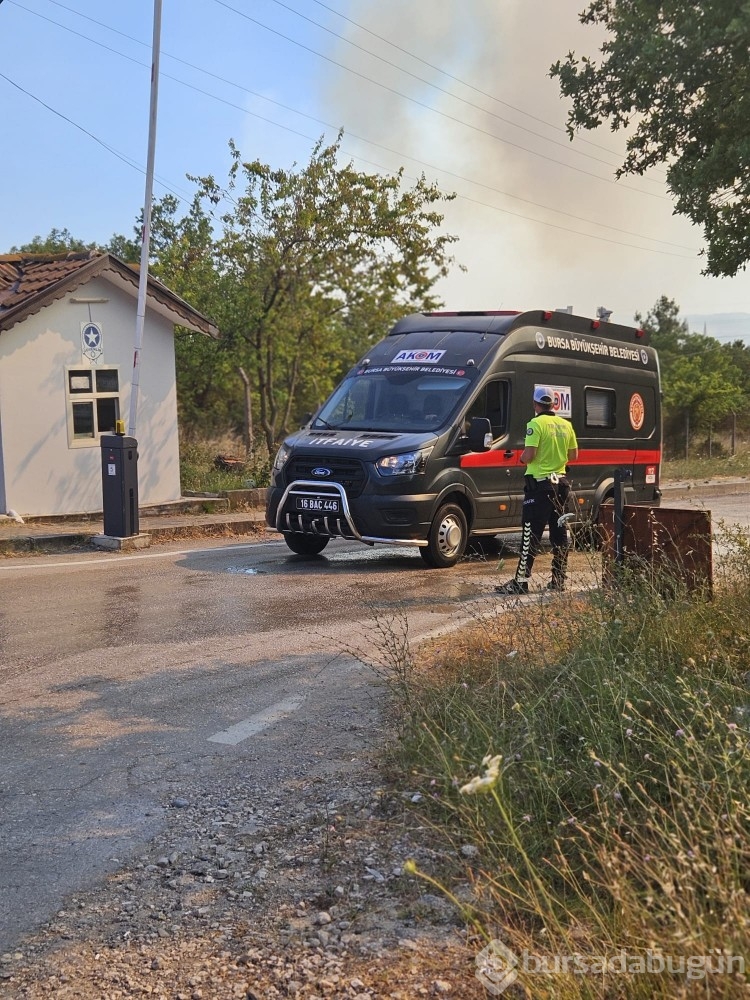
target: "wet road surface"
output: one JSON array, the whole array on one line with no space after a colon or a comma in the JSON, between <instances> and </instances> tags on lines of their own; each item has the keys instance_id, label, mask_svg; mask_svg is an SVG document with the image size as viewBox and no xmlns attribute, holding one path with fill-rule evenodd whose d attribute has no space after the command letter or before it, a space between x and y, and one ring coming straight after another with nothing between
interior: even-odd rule
<instances>
[{"instance_id":1,"label":"wet road surface","mask_svg":"<svg viewBox=\"0 0 750 1000\"><path fill-rule=\"evenodd\" d=\"M327 745L365 713L380 712L381 694L376 675L366 664L382 657L380 629L391 616L408 621L410 639L447 626L465 616L473 604L487 605L498 562L469 561L450 571L426 571L417 552L332 542L324 555L311 560L291 555L283 542L173 550L161 549L130 556L98 553L0 562L0 857L0 953L13 949L22 934L49 919L64 897L132 857L160 828L173 802L189 799L202 782L218 783L243 771L260 780L283 760L312 753L325 755Z\"/></svg>"},{"instance_id":2,"label":"wet road surface","mask_svg":"<svg viewBox=\"0 0 750 1000\"><path fill-rule=\"evenodd\" d=\"M473 558L448 571L426 570L416 550L333 541L321 556L310 559L294 556L281 541L229 545L202 541L191 547L179 542L132 555L96 552L0 561L0 953L13 949L22 936L52 916L66 894L86 886L134 855L164 825L166 812L201 786L277 774L280 760L292 762L312 753L324 758L333 741L344 744L363 717L382 711L382 690L370 665L383 660L383 628L399 641L408 620L408 640L453 627L497 606L491 588L516 568L512 552ZM672 501L664 506L711 508L713 523L750 525L750 505L745 495Z\"/></svg>"}]
</instances>

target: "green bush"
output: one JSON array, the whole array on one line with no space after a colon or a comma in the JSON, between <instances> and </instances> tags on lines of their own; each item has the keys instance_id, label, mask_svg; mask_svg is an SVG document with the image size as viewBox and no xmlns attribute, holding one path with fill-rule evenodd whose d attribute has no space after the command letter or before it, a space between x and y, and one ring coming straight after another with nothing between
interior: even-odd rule
<instances>
[{"instance_id":1,"label":"green bush","mask_svg":"<svg viewBox=\"0 0 750 1000\"><path fill-rule=\"evenodd\" d=\"M695 456L689 459L673 459L663 462L661 468L661 481L704 480L711 478L726 478L750 476L750 448L746 445L738 447L734 455L729 454L727 447L714 442L713 449L714 453L712 457L707 457L705 447L703 456Z\"/></svg>"},{"instance_id":2,"label":"green bush","mask_svg":"<svg viewBox=\"0 0 750 1000\"><path fill-rule=\"evenodd\" d=\"M217 459L223 455L242 456L242 451L235 441L186 439L180 443L180 471L182 492L218 493L224 491L251 488L262 488L270 485L270 463L264 449L255 453L238 469L229 469L217 467Z\"/></svg>"}]
</instances>

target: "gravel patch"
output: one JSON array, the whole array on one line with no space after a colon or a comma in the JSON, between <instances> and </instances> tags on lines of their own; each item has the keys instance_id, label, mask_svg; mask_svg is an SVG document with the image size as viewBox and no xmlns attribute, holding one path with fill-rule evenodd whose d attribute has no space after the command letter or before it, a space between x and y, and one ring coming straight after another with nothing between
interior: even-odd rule
<instances>
[{"instance_id":1,"label":"gravel patch","mask_svg":"<svg viewBox=\"0 0 750 1000\"><path fill-rule=\"evenodd\" d=\"M0 955L0 996L14 1000L44 998L90 998L94 1000L139 997L179 1000L360 998L478 997L487 995L474 976L474 957L482 945L469 936L454 906L402 870L409 857L428 872L447 859L427 846L428 838L409 810L410 794L387 791L372 762L373 752L353 759L320 762L299 779L282 777L271 790L238 775L229 788L194 788L164 800L167 824L144 853L96 887L66 900L54 919L12 953ZM379 737L365 730L363 740Z\"/></svg>"}]
</instances>

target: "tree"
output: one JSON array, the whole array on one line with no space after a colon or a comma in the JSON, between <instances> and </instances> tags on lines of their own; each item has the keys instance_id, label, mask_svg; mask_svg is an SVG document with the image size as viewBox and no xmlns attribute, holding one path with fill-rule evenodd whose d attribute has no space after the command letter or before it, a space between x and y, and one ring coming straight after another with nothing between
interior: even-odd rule
<instances>
[{"instance_id":1,"label":"tree","mask_svg":"<svg viewBox=\"0 0 750 1000\"><path fill-rule=\"evenodd\" d=\"M357 356L403 313L438 305L430 290L452 262L446 251L455 238L437 232L443 217L433 206L450 198L422 178L411 188L402 191L402 174L392 177L366 174L338 164L341 136L329 147L318 141L309 162L302 170L276 170L257 161L244 162L233 142L228 183L223 187L212 177L192 178L199 186L188 216L177 221L173 206L165 203L155 225L155 266L162 278L215 321L221 330L224 356L248 378L269 453L306 410L314 410ZM232 392L239 410L244 395L238 377Z\"/></svg>"},{"instance_id":2,"label":"tree","mask_svg":"<svg viewBox=\"0 0 750 1000\"><path fill-rule=\"evenodd\" d=\"M45 238L37 235L30 242L17 247L11 247L9 253L22 253L46 255L56 255L64 253L80 253L88 251L97 250L110 253L127 262L138 262L140 258L140 243L135 239L129 239L122 235L114 234L106 245L100 245L95 242L86 242L73 236L67 228L59 229L53 227Z\"/></svg>"},{"instance_id":3,"label":"tree","mask_svg":"<svg viewBox=\"0 0 750 1000\"><path fill-rule=\"evenodd\" d=\"M211 318L221 331L218 342L190 330L178 329L175 344L178 412L182 431L189 435L209 436L243 424L243 414L240 400L238 368L244 361L237 354L237 328L242 316L241 296L231 275L220 269L213 219L203 208L200 195L196 195L186 214L178 218L179 199L169 195L153 205L151 221L151 272L198 310Z\"/></svg>"},{"instance_id":4,"label":"tree","mask_svg":"<svg viewBox=\"0 0 750 1000\"><path fill-rule=\"evenodd\" d=\"M644 318L641 313L636 313L635 318L636 325L649 331L653 346L658 350L663 374L665 364L668 365L670 360L684 350L686 340L690 335L688 321L679 319L679 306L674 300L662 295Z\"/></svg>"},{"instance_id":5,"label":"tree","mask_svg":"<svg viewBox=\"0 0 750 1000\"><path fill-rule=\"evenodd\" d=\"M97 248L96 243L87 243L72 236L67 228L59 229L53 228L46 237L36 236L28 243L18 247L12 247L10 253L22 253L46 255L51 255L72 252L79 253Z\"/></svg>"},{"instance_id":6,"label":"tree","mask_svg":"<svg viewBox=\"0 0 750 1000\"><path fill-rule=\"evenodd\" d=\"M141 254L141 244L140 237L131 239L119 234L114 234L106 246L102 248L126 263L139 263Z\"/></svg>"},{"instance_id":7,"label":"tree","mask_svg":"<svg viewBox=\"0 0 750 1000\"><path fill-rule=\"evenodd\" d=\"M644 318L636 313L635 322L650 333L652 344L659 353L663 392L665 437L675 451L676 439L682 436L684 428L696 430L709 430L747 401L744 396L745 384L741 373L733 362L733 357L718 340L704 334L690 333L687 322L679 320L679 306L672 300L663 295Z\"/></svg>"},{"instance_id":8,"label":"tree","mask_svg":"<svg viewBox=\"0 0 750 1000\"><path fill-rule=\"evenodd\" d=\"M705 274L732 276L745 267L750 253L750 5L744 0L594 0L580 16L582 24L603 26L609 33L600 50L603 59L579 58L572 52L551 67L551 76L559 78L561 92L574 102L567 121L571 138L578 129L592 130L608 119L614 131L633 125L627 144L627 155L616 175L642 174L654 164L666 164L668 185L675 198L675 210L703 228L707 247Z\"/></svg>"}]
</instances>

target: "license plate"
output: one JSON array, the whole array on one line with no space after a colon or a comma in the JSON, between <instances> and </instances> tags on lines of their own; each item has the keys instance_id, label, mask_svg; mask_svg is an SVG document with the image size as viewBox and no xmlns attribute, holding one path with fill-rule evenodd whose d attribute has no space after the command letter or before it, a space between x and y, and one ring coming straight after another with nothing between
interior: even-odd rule
<instances>
[{"instance_id":1,"label":"license plate","mask_svg":"<svg viewBox=\"0 0 750 1000\"><path fill-rule=\"evenodd\" d=\"M338 498L328 498L296 497L296 510L330 513L338 513L340 509Z\"/></svg>"}]
</instances>

